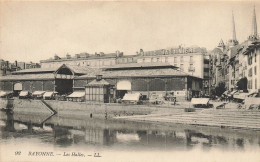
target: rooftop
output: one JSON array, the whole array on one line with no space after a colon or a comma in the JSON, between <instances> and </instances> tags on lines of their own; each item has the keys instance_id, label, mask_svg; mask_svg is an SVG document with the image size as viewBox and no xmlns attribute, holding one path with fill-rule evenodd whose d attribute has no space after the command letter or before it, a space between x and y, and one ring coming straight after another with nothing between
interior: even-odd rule
<instances>
[{"instance_id":1,"label":"rooftop","mask_svg":"<svg viewBox=\"0 0 260 162\"><path fill-rule=\"evenodd\" d=\"M12 80L17 80L15 81L20 80L41 80L50 79L54 79L54 74L52 73L46 73L42 74L42 73L40 74L29 74L23 75L25 74L15 75L11 75L1 76L1 79L0 80L2 81L9 80L7 81Z\"/></svg>"},{"instance_id":2,"label":"rooftop","mask_svg":"<svg viewBox=\"0 0 260 162\"><path fill-rule=\"evenodd\" d=\"M24 74L35 74L42 73L40 74L49 73L53 73L58 70L61 66L60 67L56 68L58 67L52 68L40 68L26 69L12 72L13 75ZM75 66L69 65L71 66L65 65L67 67L75 73L78 74L85 74L95 72L99 71L97 70L99 69L88 68L90 67L79 66Z\"/></svg>"},{"instance_id":3,"label":"rooftop","mask_svg":"<svg viewBox=\"0 0 260 162\"><path fill-rule=\"evenodd\" d=\"M34 68L30 69L26 69L12 72L12 74L16 74L29 73L40 73L53 72L57 70L57 68Z\"/></svg>"},{"instance_id":4,"label":"rooftop","mask_svg":"<svg viewBox=\"0 0 260 162\"><path fill-rule=\"evenodd\" d=\"M248 54L253 50L256 48L259 48L260 46L260 41L258 40L259 41L255 41L248 45L247 48L246 47L243 51L243 54L247 55Z\"/></svg>"},{"instance_id":5,"label":"rooftop","mask_svg":"<svg viewBox=\"0 0 260 162\"><path fill-rule=\"evenodd\" d=\"M174 68L174 69L178 68L168 63L163 63L157 62L159 63L133 63L123 64L119 64L109 67L104 67L103 70L112 70L129 69L146 69L163 68Z\"/></svg>"},{"instance_id":6,"label":"rooftop","mask_svg":"<svg viewBox=\"0 0 260 162\"><path fill-rule=\"evenodd\" d=\"M87 84L87 85L92 86L96 86L109 85L110 83L103 79L101 80L97 81L99 80L94 80Z\"/></svg>"},{"instance_id":7,"label":"rooftop","mask_svg":"<svg viewBox=\"0 0 260 162\"><path fill-rule=\"evenodd\" d=\"M159 68L157 69L140 69L122 70L105 71L101 71L99 74L100 76L101 74L103 78L114 78L131 77L158 77L177 76L189 76L188 74L178 70L171 68L162 68L164 69ZM92 74L88 74L77 77L80 78L93 78L97 76Z\"/></svg>"},{"instance_id":8,"label":"rooftop","mask_svg":"<svg viewBox=\"0 0 260 162\"><path fill-rule=\"evenodd\" d=\"M43 60L39 61L42 63L47 62L59 62L66 61L81 60L98 59L111 58L122 57L123 55L123 53L118 51L119 52L113 53L108 53L106 54L102 52L98 53L92 54L85 53L75 54L75 56L73 57L68 54L67 55L66 57L60 57L56 55L55 54L54 58L46 59L47 60Z\"/></svg>"}]
</instances>

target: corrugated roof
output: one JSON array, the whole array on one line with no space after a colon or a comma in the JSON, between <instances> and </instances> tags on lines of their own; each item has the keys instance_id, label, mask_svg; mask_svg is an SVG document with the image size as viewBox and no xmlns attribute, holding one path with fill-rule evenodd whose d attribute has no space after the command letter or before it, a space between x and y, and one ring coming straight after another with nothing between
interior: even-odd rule
<instances>
[{"instance_id":1,"label":"corrugated roof","mask_svg":"<svg viewBox=\"0 0 260 162\"><path fill-rule=\"evenodd\" d=\"M102 69L106 70L113 69L120 69L135 68L145 68L160 67L167 67L178 68L173 65L168 63L163 63L159 62L157 63L135 63L121 64L113 65L115 66L105 67Z\"/></svg>"},{"instance_id":2,"label":"corrugated roof","mask_svg":"<svg viewBox=\"0 0 260 162\"><path fill-rule=\"evenodd\" d=\"M74 66L68 65L70 66L65 65L72 70L77 74L81 74L96 73L97 73L102 70L99 69L97 68L92 68L80 66Z\"/></svg>"},{"instance_id":3,"label":"corrugated roof","mask_svg":"<svg viewBox=\"0 0 260 162\"><path fill-rule=\"evenodd\" d=\"M31 74L15 75L11 75L1 76L0 80L2 81L9 80L39 80L54 79L54 75L53 73L49 73L45 74L46 73L42 73L40 74Z\"/></svg>"},{"instance_id":4,"label":"corrugated roof","mask_svg":"<svg viewBox=\"0 0 260 162\"><path fill-rule=\"evenodd\" d=\"M53 72L57 70L59 68L33 68L31 69L26 69L12 72L12 74L29 73L34 73L49 72Z\"/></svg>"},{"instance_id":5,"label":"corrugated roof","mask_svg":"<svg viewBox=\"0 0 260 162\"><path fill-rule=\"evenodd\" d=\"M25 73L23 74L30 73L44 73L49 72L51 73L56 71L62 66L64 65L61 65L61 66L57 68L58 67L48 68L40 68L28 69L12 72L12 74L20 74ZM93 72L93 71L95 72L99 69L88 68L90 67L78 66L66 65L66 66L77 74L85 74Z\"/></svg>"},{"instance_id":6,"label":"corrugated roof","mask_svg":"<svg viewBox=\"0 0 260 162\"><path fill-rule=\"evenodd\" d=\"M107 81L103 79L99 81L95 80L94 80L87 84L88 85L107 85L111 84L107 82Z\"/></svg>"},{"instance_id":7,"label":"corrugated roof","mask_svg":"<svg viewBox=\"0 0 260 162\"><path fill-rule=\"evenodd\" d=\"M164 69L146 69L128 70L124 70L108 71L104 71L100 72L100 76L101 74L103 78L112 78L129 77L147 77L164 76L188 76L188 74L181 71L176 70L171 68L166 68ZM79 77L77 78L92 78L96 76L96 75L91 74L87 74Z\"/></svg>"}]
</instances>

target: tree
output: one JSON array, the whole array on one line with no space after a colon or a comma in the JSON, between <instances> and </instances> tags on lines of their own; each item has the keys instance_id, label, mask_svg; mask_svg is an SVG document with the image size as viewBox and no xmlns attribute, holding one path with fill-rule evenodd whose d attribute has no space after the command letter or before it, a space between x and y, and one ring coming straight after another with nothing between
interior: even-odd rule
<instances>
[{"instance_id":1,"label":"tree","mask_svg":"<svg viewBox=\"0 0 260 162\"><path fill-rule=\"evenodd\" d=\"M226 91L225 82L221 82L215 87L214 94L214 95L219 96L220 96Z\"/></svg>"}]
</instances>

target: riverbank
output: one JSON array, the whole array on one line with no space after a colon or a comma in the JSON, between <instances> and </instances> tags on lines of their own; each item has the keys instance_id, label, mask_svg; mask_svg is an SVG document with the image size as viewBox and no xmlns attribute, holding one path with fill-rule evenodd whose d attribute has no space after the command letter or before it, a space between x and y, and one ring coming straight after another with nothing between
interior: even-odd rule
<instances>
[{"instance_id":1,"label":"riverbank","mask_svg":"<svg viewBox=\"0 0 260 162\"><path fill-rule=\"evenodd\" d=\"M203 126L224 127L238 128L249 129L253 129L260 130L260 110L254 110L236 109L236 103L231 103L225 106L228 108L220 109L198 109L194 112L185 112L184 109L173 109L169 113L162 112L158 112L153 114L147 115L126 116L122 117L115 117L115 119L120 120L140 121L145 122L168 123L180 124L197 125Z\"/></svg>"},{"instance_id":2,"label":"riverbank","mask_svg":"<svg viewBox=\"0 0 260 162\"><path fill-rule=\"evenodd\" d=\"M13 106L12 109L15 114L35 115L44 114L49 117L55 114L61 117L65 117L83 119L101 119L124 120L147 122L165 123L169 123L207 126L240 128L253 129L260 129L260 111L258 110L237 109L238 105L237 103L226 103L224 108L220 109L216 109L219 105L223 105L223 102L212 102L215 108L204 109L196 108L194 112L184 112L185 108L191 107L190 102L179 102L175 105L166 104L162 105L137 105L115 104L94 103L78 102L47 100L35 100L13 99L12 102Z\"/></svg>"}]
</instances>

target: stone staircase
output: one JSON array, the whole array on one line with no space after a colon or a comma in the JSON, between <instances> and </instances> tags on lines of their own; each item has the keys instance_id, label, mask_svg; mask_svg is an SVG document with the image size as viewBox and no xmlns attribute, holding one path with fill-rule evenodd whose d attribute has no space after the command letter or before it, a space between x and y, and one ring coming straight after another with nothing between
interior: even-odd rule
<instances>
[{"instance_id":1,"label":"stone staircase","mask_svg":"<svg viewBox=\"0 0 260 162\"><path fill-rule=\"evenodd\" d=\"M205 110L201 110L194 112L181 112L179 111L175 113L169 114L153 114L149 115L135 116L127 118L129 120L135 120L150 121L157 122L178 123L184 124L199 125L213 126L224 127L231 127L242 128L259 129L260 131L260 111L240 110L221 110L207 109L203 109Z\"/></svg>"}]
</instances>

